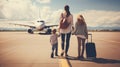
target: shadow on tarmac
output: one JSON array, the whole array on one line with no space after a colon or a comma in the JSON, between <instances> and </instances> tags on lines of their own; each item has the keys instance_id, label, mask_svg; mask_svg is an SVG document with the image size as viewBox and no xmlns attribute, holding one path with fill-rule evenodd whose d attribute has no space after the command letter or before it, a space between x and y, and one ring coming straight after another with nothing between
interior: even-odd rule
<instances>
[{"instance_id":1,"label":"shadow on tarmac","mask_svg":"<svg viewBox=\"0 0 120 67\"><path fill-rule=\"evenodd\" d=\"M50 35L52 34L46 33L39 33L37 34L44 35Z\"/></svg>"},{"instance_id":2,"label":"shadow on tarmac","mask_svg":"<svg viewBox=\"0 0 120 67\"><path fill-rule=\"evenodd\" d=\"M89 59L85 58L83 59L79 59L76 57L74 57L70 56L66 58L69 60L75 60L79 61L77 60L82 61L86 61L98 63L103 64L111 64L120 63L120 60L109 59L101 58Z\"/></svg>"},{"instance_id":3,"label":"shadow on tarmac","mask_svg":"<svg viewBox=\"0 0 120 67\"><path fill-rule=\"evenodd\" d=\"M67 64L68 62L69 67L72 67L72 65L68 59L66 58L68 57L59 56L57 57L52 58L55 59L67 59Z\"/></svg>"},{"instance_id":4,"label":"shadow on tarmac","mask_svg":"<svg viewBox=\"0 0 120 67\"><path fill-rule=\"evenodd\" d=\"M95 62L93 63L104 64L111 64L120 63L120 60L109 59L101 58L89 59L86 58L82 59L78 59L77 57L67 56L69 57L65 57L57 56L59 57L54 57L54 59L67 59L67 64L68 62L69 67L72 67L72 63L71 65L70 60L82 61Z\"/></svg>"}]
</instances>

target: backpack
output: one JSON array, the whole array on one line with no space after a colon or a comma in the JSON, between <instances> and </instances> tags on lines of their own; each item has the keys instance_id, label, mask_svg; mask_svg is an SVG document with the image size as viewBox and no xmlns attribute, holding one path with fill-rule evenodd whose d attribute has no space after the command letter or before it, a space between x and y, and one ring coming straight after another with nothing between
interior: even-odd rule
<instances>
[{"instance_id":1,"label":"backpack","mask_svg":"<svg viewBox=\"0 0 120 67\"><path fill-rule=\"evenodd\" d=\"M67 17L64 18L62 13L62 20L60 22L60 27L61 29L65 29L69 27L68 26L71 24L68 22L67 21Z\"/></svg>"}]
</instances>

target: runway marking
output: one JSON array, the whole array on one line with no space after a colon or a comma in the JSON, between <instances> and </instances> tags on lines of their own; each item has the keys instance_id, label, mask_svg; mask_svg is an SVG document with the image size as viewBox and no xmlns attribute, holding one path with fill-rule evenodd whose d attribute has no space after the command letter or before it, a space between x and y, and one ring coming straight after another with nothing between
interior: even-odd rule
<instances>
[{"instance_id":1,"label":"runway marking","mask_svg":"<svg viewBox=\"0 0 120 67\"><path fill-rule=\"evenodd\" d=\"M63 57L63 58L58 59L59 61L59 66L62 67L70 67L70 65L68 63L67 59ZM61 47L60 49L61 45L59 42L58 49L58 53L61 54Z\"/></svg>"},{"instance_id":2,"label":"runway marking","mask_svg":"<svg viewBox=\"0 0 120 67\"><path fill-rule=\"evenodd\" d=\"M67 61L67 59L59 59L60 65L60 67L70 67L70 66Z\"/></svg>"}]
</instances>

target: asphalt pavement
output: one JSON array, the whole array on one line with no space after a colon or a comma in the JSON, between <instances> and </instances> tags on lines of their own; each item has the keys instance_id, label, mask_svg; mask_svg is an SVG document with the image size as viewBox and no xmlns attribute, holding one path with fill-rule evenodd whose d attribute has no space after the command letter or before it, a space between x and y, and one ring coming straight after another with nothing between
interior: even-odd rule
<instances>
[{"instance_id":1,"label":"asphalt pavement","mask_svg":"<svg viewBox=\"0 0 120 67\"><path fill-rule=\"evenodd\" d=\"M93 34L93 42L95 42L96 46L97 54L97 58L94 60L90 60L86 59L86 52L84 55L85 59L81 60L80 59L76 59L77 55L77 38L73 35L71 36L69 52L69 57L66 59L65 57L57 56L59 57L50 58L51 50L51 46L49 41L50 37L50 35L39 34L37 33L33 34L29 34L26 32L0 32L0 67L94 67L120 67L120 48L119 50L120 42L120 38L118 37L120 33L120 32L88 32ZM59 56L61 52L61 40L60 38L58 39L59 43Z\"/></svg>"}]
</instances>

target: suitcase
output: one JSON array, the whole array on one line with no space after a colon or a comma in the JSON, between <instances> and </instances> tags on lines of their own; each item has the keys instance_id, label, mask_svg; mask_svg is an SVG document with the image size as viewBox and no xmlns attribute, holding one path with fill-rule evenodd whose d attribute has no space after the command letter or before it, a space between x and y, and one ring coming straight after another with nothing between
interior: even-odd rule
<instances>
[{"instance_id":1,"label":"suitcase","mask_svg":"<svg viewBox=\"0 0 120 67\"><path fill-rule=\"evenodd\" d=\"M96 43L92 42L92 34L90 34L88 34L88 38L89 38L89 35L91 36L91 42L87 41L89 40L87 39L86 48L86 57L90 59L95 59L96 57L96 49L95 44Z\"/></svg>"}]
</instances>

